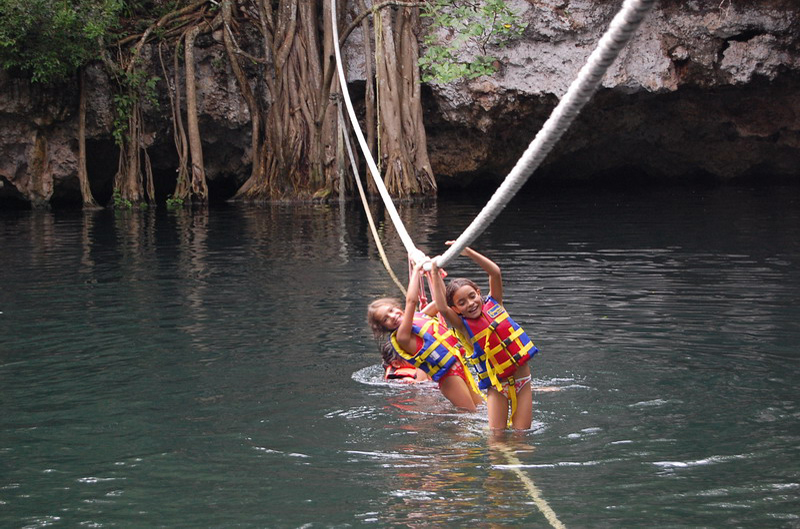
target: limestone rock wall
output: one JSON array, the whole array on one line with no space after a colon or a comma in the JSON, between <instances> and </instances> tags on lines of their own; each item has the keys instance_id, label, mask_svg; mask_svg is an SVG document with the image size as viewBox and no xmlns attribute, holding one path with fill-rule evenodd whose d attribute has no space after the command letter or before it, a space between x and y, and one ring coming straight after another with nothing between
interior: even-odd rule
<instances>
[{"instance_id":1,"label":"limestone rock wall","mask_svg":"<svg viewBox=\"0 0 800 529\"><path fill-rule=\"evenodd\" d=\"M541 181L592 181L636 179L657 182L699 178L726 181L738 180L800 182L800 4L795 0L661 0L604 79L602 87L532 178ZM508 0L528 24L523 39L508 48L492 50L498 58L499 73L469 82L425 85L423 92L431 162L442 189L485 183L493 185L507 174L570 85L622 3L618 0ZM77 173L77 82L47 88L31 85L0 70L0 207L11 201L39 206L55 203L80 203ZM219 35L206 35L197 44L198 87L205 160L212 197L229 197L249 174L250 137L249 114L224 57ZM118 157L112 134L114 113L111 84L99 66L87 69L89 96L87 123L88 170L93 191L102 202L110 198ZM165 79L159 83L159 105L145 108L145 140L156 172L158 192L164 197L174 186L176 160ZM356 40L348 51L355 94L363 78L363 58L359 58ZM164 77L154 48L144 48L153 75ZM253 80L265 74L259 67L251 68Z\"/></svg>"},{"instance_id":2,"label":"limestone rock wall","mask_svg":"<svg viewBox=\"0 0 800 529\"><path fill-rule=\"evenodd\" d=\"M727 181L737 179L799 181L800 157L800 4L787 0L703 2L697 1L662 0L607 74L601 88L533 178L558 181L609 178L643 178L656 181L697 178ZM507 174L569 86L619 7L618 3L589 0L518 0L512 4L529 25L522 42L502 52L499 75L457 85L433 86L429 138L434 166L441 183L446 186L493 174L496 181Z\"/></svg>"},{"instance_id":3,"label":"limestone rock wall","mask_svg":"<svg viewBox=\"0 0 800 529\"><path fill-rule=\"evenodd\" d=\"M723 182L736 179L798 181L800 168L800 4L789 0L734 0L718 2L661 0L606 75L598 92L533 178L561 181L607 178L642 178L658 181L701 177ZM433 86L429 126L429 141L435 169L442 185L455 185L478 177L500 179L511 169L583 65L618 8L618 2L587 0L518 0L512 4L528 24L523 41L502 53L500 74L467 83Z\"/></svg>"}]
</instances>

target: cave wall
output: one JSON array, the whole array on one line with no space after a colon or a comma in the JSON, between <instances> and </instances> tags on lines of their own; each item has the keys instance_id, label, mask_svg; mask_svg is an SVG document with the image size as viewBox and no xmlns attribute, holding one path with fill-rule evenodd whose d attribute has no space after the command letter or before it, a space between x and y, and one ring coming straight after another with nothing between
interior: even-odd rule
<instances>
[{"instance_id":1,"label":"cave wall","mask_svg":"<svg viewBox=\"0 0 800 529\"><path fill-rule=\"evenodd\" d=\"M800 5L790 0L735 0L716 2L661 0L603 79L601 87L536 173L534 179L554 181L584 181L621 178L663 182L700 178L724 183L737 180L799 182L800 173ZM498 181L509 172L575 78L618 8L618 2L541 0L519 1L511 3L528 24L523 41L503 52L498 75L469 82L431 87L428 134L432 163L442 187L455 187L478 178Z\"/></svg>"},{"instance_id":2,"label":"cave wall","mask_svg":"<svg viewBox=\"0 0 800 529\"><path fill-rule=\"evenodd\" d=\"M800 183L800 6L796 0L661 0L606 75L599 90L533 177L549 181L638 180L662 182L701 178L724 182L740 180ZM528 25L522 39L509 48L495 50L499 73L467 82L424 85L423 90L430 159L441 189L496 183L508 173L572 82L621 4L615 0L508 0ZM10 200L37 206L55 203L80 203L77 173L77 80L55 87L38 86L0 70L0 208ZM219 32L197 39L198 90L205 160L211 198L224 199L231 195L249 174L250 138L249 113L227 64ZM111 82L96 64L88 68L87 163L93 192L102 202L110 199L117 152L113 142L113 104ZM165 78L158 83L159 105L145 107L145 140L156 172L158 195L165 196L174 185L176 161ZM363 65L357 29L345 51L351 66L347 76L356 85L363 84ZM153 75L164 77L155 47L145 47L142 54ZM253 81L264 75L264 66L248 66ZM258 82L253 82L265 106L269 100Z\"/></svg>"}]
</instances>

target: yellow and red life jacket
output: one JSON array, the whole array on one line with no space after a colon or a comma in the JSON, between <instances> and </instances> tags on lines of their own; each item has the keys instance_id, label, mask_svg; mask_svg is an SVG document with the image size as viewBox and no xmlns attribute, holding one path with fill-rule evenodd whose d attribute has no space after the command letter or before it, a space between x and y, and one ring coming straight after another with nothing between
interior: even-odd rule
<instances>
[{"instance_id":1,"label":"yellow and red life jacket","mask_svg":"<svg viewBox=\"0 0 800 529\"><path fill-rule=\"evenodd\" d=\"M525 364L538 350L522 328L517 324L494 298L488 295L484 301L483 309L480 317L476 319L461 318L465 325L474 350L469 360L475 369L480 389L486 389L492 386L502 392L501 381L514 374L518 366Z\"/></svg>"},{"instance_id":2,"label":"yellow and red life jacket","mask_svg":"<svg viewBox=\"0 0 800 529\"><path fill-rule=\"evenodd\" d=\"M460 361L460 342L447 327L441 324L436 320L422 313L414 313L412 328L412 334L416 336L416 351L412 353L405 351L396 340L396 331L391 336L391 342L396 352L414 366L419 368L426 372L434 381L438 381L456 361Z\"/></svg>"}]
</instances>

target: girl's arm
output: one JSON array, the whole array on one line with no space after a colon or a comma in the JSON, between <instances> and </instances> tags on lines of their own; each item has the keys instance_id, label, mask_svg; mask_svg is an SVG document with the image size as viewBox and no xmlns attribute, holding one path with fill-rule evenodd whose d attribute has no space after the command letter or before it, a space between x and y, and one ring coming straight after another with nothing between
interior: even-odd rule
<instances>
[{"instance_id":1,"label":"girl's arm","mask_svg":"<svg viewBox=\"0 0 800 529\"><path fill-rule=\"evenodd\" d=\"M470 258L486 272L489 278L489 295L495 299L498 303L502 304L503 300L503 285L501 271L500 267L490 259L469 247L466 247L462 253L462 255Z\"/></svg>"},{"instance_id":2,"label":"girl's arm","mask_svg":"<svg viewBox=\"0 0 800 529\"><path fill-rule=\"evenodd\" d=\"M409 351L415 351L416 347L416 341L412 335L412 327L414 314L416 310L419 293L419 279L422 263L417 263L414 267L408 284L406 299L405 308L402 320L399 327L397 328L395 337L397 341L404 350Z\"/></svg>"},{"instance_id":3,"label":"girl's arm","mask_svg":"<svg viewBox=\"0 0 800 529\"><path fill-rule=\"evenodd\" d=\"M422 312L431 317L435 317L439 311L435 303L436 302L430 302L423 308L422 308L420 312Z\"/></svg>"},{"instance_id":4,"label":"girl's arm","mask_svg":"<svg viewBox=\"0 0 800 529\"><path fill-rule=\"evenodd\" d=\"M456 312L452 308L447 305L444 281L436 264L436 259L433 258L431 272L431 287L432 293L436 306L445 319L449 326L459 331L464 336L468 336L464 323Z\"/></svg>"}]
</instances>

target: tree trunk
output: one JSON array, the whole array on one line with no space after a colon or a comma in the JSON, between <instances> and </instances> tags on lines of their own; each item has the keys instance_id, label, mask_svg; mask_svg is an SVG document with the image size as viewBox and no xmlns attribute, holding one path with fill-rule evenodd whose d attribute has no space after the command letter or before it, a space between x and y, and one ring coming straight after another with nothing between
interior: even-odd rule
<instances>
[{"instance_id":1,"label":"tree trunk","mask_svg":"<svg viewBox=\"0 0 800 529\"><path fill-rule=\"evenodd\" d=\"M270 46L274 64L274 79L269 80L272 101L266 117L265 144L262 148L264 175L260 182L249 181L238 194L250 198L278 198L290 195L308 196L325 186L327 169L332 163L324 155L322 122L330 120L327 110L320 110L324 82L319 34L320 8L317 0L282 0L278 6L275 24L264 24L270 31L265 32L265 37L272 37ZM267 3L262 10L268 23L272 18L272 9ZM332 133L329 145L335 145L335 137Z\"/></svg>"},{"instance_id":2,"label":"tree trunk","mask_svg":"<svg viewBox=\"0 0 800 529\"><path fill-rule=\"evenodd\" d=\"M169 75L163 60L161 43L159 46L159 55L165 80L167 81L173 125L173 137L178 157L178 165L176 182L172 197L182 200L188 196L189 185L189 160L188 143L182 118L179 59L180 55L177 48L185 35L178 39L173 58L173 82L169 83Z\"/></svg>"},{"instance_id":3,"label":"tree trunk","mask_svg":"<svg viewBox=\"0 0 800 529\"><path fill-rule=\"evenodd\" d=\"M409 103L402 106L403 112L404 136L415 171L414 176L419 185L422 194L435 193L437 187L431 166L427 150L427 136L424 126L421 93L421 84L419 62L418 33L420 26L418 9L405 8L400 16L405 19L400 36L398 51L402 91Z\"/></svg>"},{"instance_id":4,"label":"tree trunk","mask_svg":"<svg viewBox=\"0 0 800 529\"><path fill-rule=\"evenodd\" d=\"M140 142L141 119L140 104L138 99L133 99L133 103L128 110L127 123L127 135L123 138L121 147L118 168L114 181L114 187L119 193L120 198L134 204L142 202L144 198L141 182L140 154L139 150ZM130 92L126 95L133 98Z\"/></svg>"},{"instance_id":5,"label":"tree trunk","mask_svg":"<svg viewBox=\"0 0 800 529\"><path fill-rule=\"evenodd\" d=\"M190 197L205 202L208 197L208 192L204 167L202 145L198 120L196 78L194 59L194 42L201 29L199 25L189 30L185 39L185 61L188 140L191 159L190 180Z\"/></svg>"},{"instance_id":6,"label":"tree trunk","mask_svg":"<svg viewBox=\"0 0 800 529\"><path fill-rule=\"evenodd\" d=\"M365 93L365 125L367 132L367 143L371 154L375 157L376 137L376 119L375 96L375 89L373 64L374 58L371 39L372 31L370 26L368 17L365 17L361 24L362 28L365 63L365 76L366 80ZM367 10L364 0L358 0L358 8L362 10Z\"/></svg>"},{"instance_id":7,"label":"tree trunk","mask_svg":"<svg viewBox=\"0 0 800 529\"><path fill-rule=\"evenodd\" d=\"M94 198L89 184L87 168L86 153L86 98L85 71L82 67L79 74L79 106L78 129L78 176L81 193L84 208L97 208L98 205Z\"/></svg>"},{"instance_id":8,"label":"tree trunk","mask_svg":"<svg viewBox=\"0 0 800 529\"><path fill-rule=\"evenodd\" d=\"M321 175L324 179L322 189L317 192L317 196L323 196L338 190L339 196L343 197L347 189L346 167L347 167L346 155L343 149L339 149L342 133L338 117L339 113L338 106L330 97L331 93L339 92L339 83L338 76L334 75L336 69L333 46L333 35L331 25L332 11L329 2L325 2L323 9L323 32L321 62L323 69L320 88L321 92L318 102L318 108L316 121L319 128L321 153ZM338 2L337 13L341 12L339 6L347 2L341 0L333 0ZM337 27L341 25L337 19ZM338 169L343 168L344 172Z\"/></svg>"},{"instance_id":9,"label":"tree trunk","mask_svg":"<svg viewBox=\"0 0 800 529\"><path fill-rule=\"evenodd\" d=\"M338 81L333 74L330 0L261 0L257 3L259 28L264 38L264 59L250 57L268 65L271 58L273 70L264 80L269 92L270 105L264 117L256 110L257 102L235 57L239 54L231 35L232 2L224 0L221 5L226 49L234 72L253 119L253 166L251 175L235 196L250 199L293 197L326 197L339 188L347 192L345 181L337 176L338 159L344 154L337 149L338 125L336 109L328 96ZM376 27L386 36L376 47L376 74L379 80L377 113L373 111L373 78L371 54L367 64L366 127L371 149L378 148L386 171L385 180L390 191L397 196L406 197L429 194L436 189L428 158L425 142L417 64L418 52L414 32L418 27L418 7L407 7L409 2L383 2L374 5L380 14L376 19ZM356 6L363 11L353 22L364 27L365 49L370 50L371 45L365 0L357 0ZM348 0L335 0L343 17ZM396 16L388 6L401 7ZM257 144L263 129L263 144ZM376 125L378 114L382 123Z\"/></svg>"},{"instance_id":10,"label":"tree trunk","mask_svg":"<svg viewBox=\"0 0 800 529\"><path fill-rule=\"evenodd\" d=\"M427 150L424 143L419 144L414 136L420 132L414 124L411 116L421 115L421 102L418 96L418 75L413 72L416 66L418 49L414 46L408 46L407 36L411 30L410 25L415 18L412 8L401 8L394 19L392 10L382 10L379 17L381 40L376 45L376 63L378 75L378 94L380 121L379 131L380 139L380 153L384 170L384 181L389 192L401 198L426 195L436 191L432 174L418 174L417 167L427 165Z\"/></svg>"},{"instance_id":11,"label":"tree trunk","mask_svg":"<svg viewBox=\"0 0 800 529\"><path fill-rule=\"evenodd\" d=\"M251 175L246 182L256 182L262 178L264 169L263 163L261 133L261 111L249 82L239 62L234 44L232 27L232 8L230 0L222 0L221 9L223 24L223 39L226 51L235 77L247 105L251 120Z\"/></svg>"},{"instance_id":12,"label":"tree trunk","mask_svg":"<svg viewBox=\"0 0 800 529\"><path fill-rule=\"evenodd\" d=\"M125 130L114 130L120 149L120 156L117 173L114 179L115 197L131 203L155 199L155 188L150 160L145 146L141 102L145 90L150 88L142 85L139 57L142 49L156 31L164 28L169 24L175 24L179 27L188 22L195 22L204 15L205 0L198 0L192 4L166 14L138 36L131 36L118 43L119 52L117 61L113 62L105 51L100 56L116 80L121 91L117 111L126 113L127 125ZM127 53L123 51L123 45L135 41L137 42ZM166 38L174 34L174 30L163 30L161 37ZM142 175L142 162L144 166L144 175Z\"/></svg>"}]
</instances>

